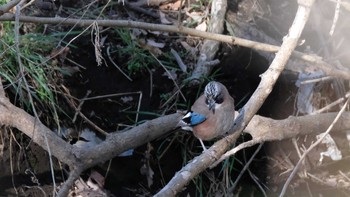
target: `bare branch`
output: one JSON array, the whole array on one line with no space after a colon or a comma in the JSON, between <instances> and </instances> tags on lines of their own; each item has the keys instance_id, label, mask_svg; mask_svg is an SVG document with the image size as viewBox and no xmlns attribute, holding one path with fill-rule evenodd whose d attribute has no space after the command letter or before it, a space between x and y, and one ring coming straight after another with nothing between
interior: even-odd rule
<instances>
[{"instance_id":1,"label":"bare branch","mask_svg":"<svg viewBox=\"0 0 350 197\"><path fill-rule=\"evenodd\" d=\"M90 149L82 149L71 145L63 140L48 128L35 118L21 109L11 104L8 99L4 97L0 97L1 106L0 107L0 125L5 125L17 128L33 140L37 144L47 151L48 148L45 141L45 134L50 147L51 153L59 160L69 165L73 169L81 166L83 170L102 162L109 160L125 151L139 146L145 143L155 139L168 132L174 130L181 117L181 114L173 114L154 119L127 131L120 133L116 132L108 135L106 140L95 147Z\"/></svg>"},{"instance_id":2,"label":"bare branch","mask_svg":"<svg viewBox=\"0 0 350 197\"><path fill-rule=\"evenodd\" d=\"M0 99L3 98L5 98L5 94L2 83L2 79L0 76Z\"/></svg>"},{"instance_id":3,"label":"bare branch","mask_svg":"<svg viewBox=\"0 0 350 197\"><path fill-rule=\"evenodd\" d=\"M148 23L132 21L122 20L88 20L78 19L42 17L20 16L19 19L20 22L34 23L53 24L71 25L88 26L95 22L100 26L114 27L129 28L136 28L145 29L153 31L158 31L171 32L189 35L208 39L228 43L233 45L237 45L262 51L271 52L276 52L280 50L280 47L273 45L257 42L237 37L218 34L196 30L191 28L174 26L170 25L163 25ZM336 68L328 63L323 61L321 57L314 55L310 55L296 51L292 51L292 55L296 57L309 63L319 68L323 71L328 75L350 80L350 74L349 70L341 70ZM13 14L7 13L0 17L0 21L14 21L15 17Z\"/></svg>"},{"instance_id":4,"label":"bare branch","mask_svg":"<svg viewBox=\"0 0 350 197\"><path fill-rule=\"evenodd\" d=\"M21 0L11 0L13 1L9 1L7 4L0 6L0 15L4 15L2 14L6 13L11 9L17 5Z\"/></svg>"},{"instance_id":5,"label":"bare branch","mask_svg":"<svg viewBox=\"0 0 350 197\"><path fill-rule=\"evenodd\" d=\"M296 136L309 134L314 133L316 134L322 131L322 128L325 128L329 126L337 115L337 113L329 113L313 115L299 116L300 117L291 116L286 119L280 120L276 120L256 115L252 119L244 131L245 133L249 133L252 137L252 140L243 143L235 147L221 156L221 158L212 165L211 168L215 167L218 164L225 159L233 155L242 149L256 145L256 144L268 141L274 141L288 139ZM334 125L334 130L338 131L350 129L350 113L346 111L340 118L337 124Z\"/></svg>"}]
</instances>

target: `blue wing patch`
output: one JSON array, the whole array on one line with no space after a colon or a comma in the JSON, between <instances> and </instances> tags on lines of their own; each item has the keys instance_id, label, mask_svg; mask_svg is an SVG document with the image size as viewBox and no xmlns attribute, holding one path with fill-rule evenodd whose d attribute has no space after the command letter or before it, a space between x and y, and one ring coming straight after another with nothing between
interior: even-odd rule
<instances>
[{"instance_id":1,"label":"blue wing patch","mask_svg":"<svg viewBox=\"0 0 350 197\"><path fill-rule=\"evenodd\" d=\"M206 117L204 115L194 112L191 111L187 113L182 119L182 121L186 123L187 125L191 126L195 126L205 121L206 119Z\"/></svg>"}]
</instances>

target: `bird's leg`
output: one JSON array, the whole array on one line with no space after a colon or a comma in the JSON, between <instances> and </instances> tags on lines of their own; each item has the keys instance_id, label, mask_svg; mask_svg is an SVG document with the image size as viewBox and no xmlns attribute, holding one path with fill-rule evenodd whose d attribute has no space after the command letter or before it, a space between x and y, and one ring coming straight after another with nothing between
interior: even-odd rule
<instances>
[{"instance_id":1,"label":"bird's leg","mask_svg":"<svg viewBox=\"0 0 350 197\"><path fill-rule=\"evenodd\" d=\"M202 146L203 150L204 153L207 149L204 144L202 140L198 138Z\"/></svg>"},{"instance_id":2,"label":"bird's leg","mask_svg":"<svg viewBox=\"0 0 350 197\"><path fill-rule=\"evenodd\" d=\"M205 153L209 154L210 157L216 159L214 160L218 160L218 159L213 152L209 151L211 152L207 151L208 150L205 146L202 140L198 138L202 146L203 150L202 154L203 153Z\"/></svg>"}]
</instances>

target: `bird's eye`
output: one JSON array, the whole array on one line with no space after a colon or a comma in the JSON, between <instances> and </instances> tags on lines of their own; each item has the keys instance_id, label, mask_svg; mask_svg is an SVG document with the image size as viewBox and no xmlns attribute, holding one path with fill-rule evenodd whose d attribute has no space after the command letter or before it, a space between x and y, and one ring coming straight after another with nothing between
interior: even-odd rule
<instances>
[{"instance_id":1,"label":"bird's eye","mask_svg":"<svg viewBox=\"0 0 350 197\"><path fill-rule=\"evenodd\" d=\"M222 95L218 95L215 99L215 100L217 104L221 104L222 103L224 99Z\"/></svg>"}]
</instances>

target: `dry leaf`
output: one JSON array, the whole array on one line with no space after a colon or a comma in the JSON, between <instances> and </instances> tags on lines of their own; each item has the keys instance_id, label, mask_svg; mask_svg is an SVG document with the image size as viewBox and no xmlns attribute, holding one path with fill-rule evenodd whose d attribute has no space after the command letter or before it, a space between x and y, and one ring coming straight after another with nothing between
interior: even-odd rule
<instances>
[{"instance_id":1,"label":"dry leaf","mask_svg":"<svg viewBox=\"0 0 350 197\"><path fill-rule=\"evenodd\" d=\"M119 99L122 100L123 103L127 103L133 101L133 97L131 96L124 96Z\"/></svg>"},{"instance_id":2,"label":"dry leaf","mask_svg":"<svg viewBox=\"0 0 350 197\"><path fill-rule=\"evenodd\" d=\"M327 150L328 151L322 152L320 154L319 165L321 165L324 158L324 156L330 157L333 161L337 161L342 159L342 155L340 150L338 148L334 140L329 133L323 139L321 142L322 144L326 144ZM318 140L323 137L324 133L322 133L316 136L317 140Z\"/></svg>"},{"instance_id":3,"label":"dry leaf","mask_svg":"<svg viewBox=\"0 0 350 197\"><path fill-rule=\"evenodd\" d=\"M204 17L202 12L190 12L192 13L186 12L186 16L187 15L195 21L195 22L200 23L202 22Z\"/></svg>"},{"instance_id":4,"label":"dry leaf","mask_svg":"<svg viewBox=\"0 0 350 197\"><path fill-rule=\"evenodd\" d=\"M82 148L89 148L93 147L102 142L102 141L99 137L98 138L94 132L86 128L81 133L79 137L81 139L77 141L74 145L75 146Z\"/></svg>"},{"instance_id":5,"label":"dry leaf","mask_svg":"<svg viewBox=\"0 0 350 197\"><path fill-rule=\"evenodd\" d=\"M147 31L150 33L157 36L163 35L164 36L169 36L169 33L167 32L153 31Z\"/></svg>"},{"instance_id":6,"label":"dry leaf","mask_svg":"<svg viewBox=\"0 0 350 197\"><path fill-rule=\"evenodd\" d=\"M96 190L100 188L104 188L105 180L105 179L101 174L94 170L92 170L87 182L87 186L88 185L92 188L96 188L96 183L97 185L97 189L93 189ZM90 186L90 184L93 184L93 187Z\"/></svg>"},{"instance_id":7,"label":"dry leaf","mask_svg":"<svg viewBox=\"0 0 350 197\"><path fill-rule=\"evenodd\" d=\"M170 70L169 72L165 72L161 75L163 76L167 76L169 79L173 80L177 79L177 75L175 70Z\"/></svg>"},{"instance_id":8,"label":"dry leaf","mask_svg":"<svg viewBox=\"0 0 350 197\"><path fill-rule=\"evenodd\" d=\"M152 39L147 39L147 45L148 45L159 48L163 48L165 45L165 43L160 43L156 42Z\"/></svg>"},{"instance_id":9,"label":"dry leaf","mask_svg":"<svg viewBox=\"0 0 350 197\"><path fill-rule=\"evenodd\" d=\"M173 23L167 19L165 14L164 13L160 11L159 13L160 15L160 19L162 24L166 24L169 25Z\"/></svg>"},{"instance_id":10,"label":"dry leaf","mask_svg":"<svg viewBox=\"0 0 350 197\"><path fill-rule=\"evenodd\" d=\"M146 44L144 45L140 44L140 48L141 47L147 50L157 57L161 55L162 53L162 52L159 48Z\"/></svg>"},{"instance_id":11,"label":"dry leaf","mask_svg":"<svg viewBox=\"0 0 350 197\"><path fill-rule=\"evenodd\" d=\"M169 3L161 5L159 8L162 10L179 10L181 4L181 0L177 0L177 1L173 3Z\"/></svg>"},{"instance_id":12,"label":"dry leaf","mask_svg":"<svg viewBox=\"0 0 350 197\"><path fill-rule=\"evenodd\" d=\"M204 31L208 30L207 29L207 25L205 21L203 22L194 28L197 30Z\"/></svg>"},{"instance_id":13,"label":"dry leaf","mask_svg":"<svg viewBox=\"0 0 350 197\"><path fill-rule=\"evenodd\" d=\"M64 62L64 59L65 61L67 55L70 51L70 48L68 47L60 47L52 49L50 56L52 58L57 58L61 61L59 62Z\"/></svg>"}]
</instances>

